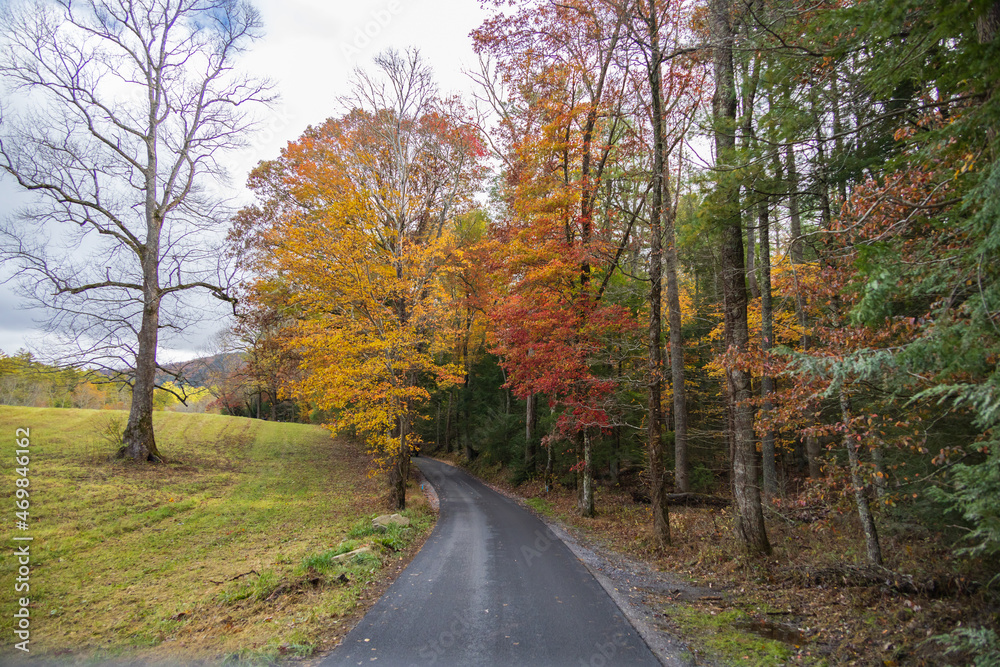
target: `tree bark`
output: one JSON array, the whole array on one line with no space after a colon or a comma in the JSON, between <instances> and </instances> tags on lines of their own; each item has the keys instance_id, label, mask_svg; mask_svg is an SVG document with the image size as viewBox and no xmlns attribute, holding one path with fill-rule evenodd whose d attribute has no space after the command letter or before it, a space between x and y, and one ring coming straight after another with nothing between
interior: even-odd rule
<instances>
[{"instance_id":1,"label":"tree bark","mask_svg":"<svg viewBox=\"0 0 1000 667\"><path fill-rule=\"evenodd\" d=\"M877 445L871 446L872 459L875 469L875 495L877 500L881 501L887 496L888 476L886 470L882 448Z\"/></svg>"},{"instance_id":2,"label":"tree bark","mask_svg":"<svg viewBox=\"0 0 1000 667\"><path fill-rule=\"evenodd\" d=\"M469 354L469 341L472 323L471 311L466 318L466 330L463 345L463 353L465 368L464 397L462 409L463 416L462 425L463 434L460 439L464 446L464 456L467 461L473 460L477 453L471 445L471 412L473 376Z\"/></svg>"},{"instance_id":3,"label":"tree bark","mask_svg":"<svg viewBox=\"0 0 1000 667\"><path fill-rule=\"evenodd\" d=\"M841 389L840 396L840 405L843 422L848 430L844 434L844 443L848 452L851 483L865 542L867 559L870 564L881 567L883 563L876 527L865 490L865 486L862 478L859 451L859 444L856 437L849 430L849 423L851 419L851 401L845 390Z\"/></svg>"},{"instance_id":4,"label":"tree bark","mask_svg":"<svg viewBox=\"0 0 1000 667\"><path fill-rule=\"evenodd\" d=\"M389 504L393 509L402 510L406 508L406 486L409 475L410 454L408 442L409 427L408 418L405 414L397 419L398 436L395 460L390 470L389 479L390 485Z\"/></svg>"},{"instance_id":5,"label":"tree bark","mask_svg":"<svg viewBox=\"0 0 1000 667\"><path fill-rule=\"evenodd\" d=\"M156 445L152 420L160 308L161 298L159 274L160 252L160 234L163 221L156 198L157 175L157 107L152 105L150 115L150 137L146 140L147 155L145 191L146 240L141 249L140 256L143 278L143 296L144 300L135 365L135 372L129 416L123 436L123 445L117 455L121 458L127 457L137 461L160 462L161 458Z\"/></svg>"},{"instance_id":6,"label":"tree bark","mask_svg":"<svg viewBox=\"0 0 1000 667\"><path fill-rule=\"evenodd\" d=\"M449 454L452 450L451 444L452 442L451 434L452 428L452 414L453 398L454 394L453 390L449 390L445 421L444 438L445 452Z\"/></svg>"},{"instance_id":7,"label":"tree bark","mask_svg":"<svg viewBox=\"0 0 1000 667\"><path fill-rule=\"evenodd\" d=\"M650 216L650 249L649 270L650 282L649 303L650 309L648 333L648 409L646 442L652 516L653 539L661 546L670 543L669 510L664 498L665 490L665 471L663 462L662 417L663 355L661 346L662 326L661 304L662 236L661 220L664 188L664 163L663 118L661 92L661 60L658 18L655 0L648 0L648 15L644 19L647 25L650 44L648 71L652 109L653 143L652 197Z\"/></svg>"},{"instance_id":8,"label":"tree bark","mask_svg":"<svg viewBox=\"0 0 1000 667\"><path fill-rule=\"evenodd\" d=\"M159 292L156 261L144 261L145 302L138 339L135 374L128 420L123 435L123 446L116 455L120 458L130 458L136 461L158 462L162 460L156 445L153 424L153 396L155 387L156 355L159 314Z\"/></svg>"},{"instance_id":9,"label":"tree bark","mask_svg":"<svg viewBox=\"0 0 1000 667\"><path fill-rule=\"evenodd\" d=\"M582 433L582 445L583 465L581 473L578 477L580 484L578 509L581 516L590 518L595 516L595 506L593 484L592 449L592 443L590 434L590 430L585 428Z\"/></svg>"},{"instance_id":10,"label":"tree bark","mask_svg":"<svg viewBox=\"0 0 1000 667\"><path fill-rule=\"evenodd\" d=\"M771 550L766 532L759 488L754 477L755 455L750 373L730 364L726 369L727 383L727 400L732 416L732 485L736 511L736 529L738 538L746 551L752 554L768 554ZM725 341L730 352L745 353L748 347L747 294L743 241L739 212L738 189L731 174L723 171L719 176L716 188L716 205L722 229L721 262L725 317ZM733 60L733 31L730 24L731 0L710 0L709 16L716 87L713 99L713 115L716 158L721 168L734 164L736 105Z\"/></svg>"},{"instance_id":11,"label":"tree bark","mask_svg":"<svg viewBox=\"0 0 1000 667\"><path fill-rule=\"evenodd\" d=\"M789 228L791 239L790 255L793 264L803 264L802 234L798 194L799 186L799 181L795 156L793 147L790 142L786 147L785 165L789 194Z\"/></svg>"},{"instance_id":12,"label":"tree bark","mask_svg":"<svg viewBox=\"0 0 1000 667\"><path fill-rule=\"evenodd\" d=\"M746 228L746 260L745 265L747 282L750 292L750 296L754 299L760 298L761 294L761 290L758 282L756 260L756 242L753 215L751 210L747 212L748 221Z\"/></svg>"},{"instance_id":13,"label":"tree bark","mask_svg":"<svg viewBox=\"0 0 1000 667\"><path fill-rule=\"evenodd\" d=\"M1000 1L996 1L982 14L976 19L976 26L977 38L980 44L986 44L993 41L1000 26Z\"/></svg>"},{"instance_id":14,"label":"tree bark","mask_svg":"<svg viewBox=\"0 0 1000 667\"><path fill-rule=\"evenodd\" d=\"M553 480L553 458L552 443L550 442L545 444L546 454L546 462L544 474L544 485L546 494L552 490Z\"/></svg>"},{"instance_id":15,"label":"tree bark","mask_svg":"<svg viewBox=\"0 0 1000 667\"><path fill-rule=\"evenodd\" d=\"M765 355L769 354L774 343L773 332L773 315L771 285L769 202L765 197L758 205L758 214L760 241L759 281L761 290L762 336L762 350ZM775 441L775 432L769 428L763 435L761 442L763 489L766 497L775 497L778 492ZM774 379L765 373L761 379L761 389L764 415L768 416L773 408Z\"/></svg>"},{"instance_id":16,"label":"tree bark","mask_svg":"<svg viewBox=\"0 0 1000 667\"><path fill-rule=\"evenodd\" d=\"M538 399L537 394L530 394L526 401L526 415L525 434L526 438L525 447L525 470L528 475L533 475L536 467L535 461L537 453L537 446L536 440Z\"/></svg>"},{"instance_id":17,"label":"tree bark","mask_svg":"<svg viewBox=\"0 0 1000 667\"><path fill-rule=\"evenodd\" d=\"M684 347L682 331L682 317L677 276L677 267L678 263L675 231L676 213L671 196L665 157L664 160L664 204L665 222L664 226L665 240L664 256L667 281L667 298L669 318L670 356L672 386L675 466L675 490L682 493L690 491L690 470L688 454L688 422L685 381Z\"/></svg>"},{"instance_id":18,"label":"tree bark","mask_svg":"<svg viewBox=\"0 0 1000 667\"><path fill-rule=\"evenodd\" d=\"M435 451L439 451L441 447L441 403L439 397L435 404L436 409L435 424Z\"/></svg>"}]
</instances>

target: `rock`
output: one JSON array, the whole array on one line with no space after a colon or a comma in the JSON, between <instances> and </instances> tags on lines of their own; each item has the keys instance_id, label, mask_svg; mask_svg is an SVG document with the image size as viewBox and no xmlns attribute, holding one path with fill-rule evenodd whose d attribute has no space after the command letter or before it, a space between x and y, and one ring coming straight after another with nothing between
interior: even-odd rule
<instances>
[{"instance_id":1,"label":"rock","mask_svg":"<svg viewBox=\"0 0 1000 667\"><path fill-rule=\"evenodd\" d=\"M384 515L377 517L373 520L373 527L376 531L385 532L390 525L407 526L410 524L410 520L397 513L390 515Z\"/></svg>"},{"instance_id":2,"label":"rock","mask_svg":"<svg viewBox=\"0 0 1000 667\"><path fill-rule=\"evenodd\" d=\"M361 547L361 548L333 557L331 561L340 563L352 558L357 555L364 554L374 554L373 550L369 547Z\"/></svg>"}]
</instances>

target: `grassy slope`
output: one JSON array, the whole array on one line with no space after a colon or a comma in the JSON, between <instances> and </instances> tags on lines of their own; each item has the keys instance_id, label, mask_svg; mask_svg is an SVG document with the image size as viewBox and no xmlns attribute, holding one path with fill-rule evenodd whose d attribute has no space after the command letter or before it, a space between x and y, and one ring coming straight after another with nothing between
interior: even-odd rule
<instances>
[{"instance_id":1,"label":"grassy slope","mask_svg":"<svg viewBox=\"0 0 1000 667\"><path fill-rule=\"evenodd\" d=\"M112 449L97 433L115 412L0 407L0 432L8 436L0 493L8 509L8 525L14 525L13 437L16 427L31 428L31 574L31 655L59 656L65 662L116 657L171 662L237 657L254 661L330 647L367 590L377 586L405 554L378 544L379 558L315 570L302 562L332 551L350 534L350 546L374 541L363 525L381 509L377 486L366 477L367 459L353 444L332 440L324 428L209 415L156 413L158 448L170 461L161 467L106 461ZM0 591L5 591L0 619L0 662L18 655L11 642L16 562L9 546L0 550ZM430 510L420 503L408 513L418 523L394 547L425 535L432 521ZM342 572L350 583L336 580Z\"/></svg>"}]
</instances>

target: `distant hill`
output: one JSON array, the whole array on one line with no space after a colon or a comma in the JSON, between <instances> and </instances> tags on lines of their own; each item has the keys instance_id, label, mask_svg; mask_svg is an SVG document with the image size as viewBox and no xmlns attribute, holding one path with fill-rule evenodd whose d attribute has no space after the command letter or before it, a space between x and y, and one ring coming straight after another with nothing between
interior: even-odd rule
<instances>
[{"instance_id":1,"label":"distant hill","mask_svg":"<svg viewBox=\"0 0 1000 667\"><path fill-rule=\"evenodd\" d=\"M194 387L206 387L217 381L217 378L234 370L241 364L241 356L237 353L223 353L177 363L163 364L164 368L172 374L179 374L184 384ZM157 382L171 380L167 373L160 371L157 376Z\"/></svg>"}]
</instances>

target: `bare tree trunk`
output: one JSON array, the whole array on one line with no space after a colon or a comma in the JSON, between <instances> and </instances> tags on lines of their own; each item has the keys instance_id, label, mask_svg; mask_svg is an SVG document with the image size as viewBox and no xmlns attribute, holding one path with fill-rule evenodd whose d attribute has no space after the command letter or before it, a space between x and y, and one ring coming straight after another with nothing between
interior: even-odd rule
<instances>
[{"instance_id":1,"label":"bare tree trunk","mask_svg":"<svg viewBox=\"0 0 1000 667\"><path fill-rule=\"evenodd\" d=\"M155 360L158 334L159 301L158 288L147 288L145 306L143 310L142 323L138 338L139 348L136 357L135 379L132 389L132 397L128 419L123 435L123 445L116 456L120 458L130 458L136 461L146 461L159 462L161 458L155 443L153 424L153 396L155 385L156 359ZM151 269L155 276L156 267Z\"/></svg>"},{"instance_id":2,"label":"bare tree trunk","mask_svg":"<svg viewBox=\"0 0 1000 667\"><path fill-rule=\"evenodd\" d=\"M829 230L832 219L831 205L829 193L829 186L826 161L825 141L822 125L822 116L818 110L818 103L816 99L818 92L815 86L811 91L811 102L812 110L815 121L815 130L817 151L816 160L816 192L820 202L821 223L824 230Z\"/></svg>"},{"instance_id":3,"label":"bare tree trunk","mask_svg":"<svg viewBox=\"0 0 1000 667\"><path fill-rule=\"evenodd\" d=\"M583 465L579 479L581 484L579 495L578 509L581 516L590 518L595 516L595 506L593 484L592 445L589 428L585 428L582 433L582 443Z\"/></svg>"},{"instance_id":4,"label":"bare tree trunk","mask_svg":"<svg viewBox=\"0 0 1000 667\"><path fill-rule=\"evenodd\" d=\"M452 428L452 414L453 394L453 390L448 390L448 400L446 412L444 436L445 446L445 452L449 454L452 450L451 444L452 440L451 436Z\"/></svg>"},{"instance_id":5,"label":"bare tree trunk","mask_svg":"<svg viewBox=\"0 0 1000 667\"><path fill-rule=\"evenodd\" d=\"M746 279L749 287L751 297L754 299L760 298L761 294L761 290L758 282L756 260L756 250L755 225L752 212L747 211L748 223L746 226L746 260L745 264L747 277Z\"/></svg>"},{"instance_id":6,"label":"bare tree trunk","mask_svg":"<svg viewBox=\"0 0 1000 667\"><path fill-rule=\"evenodd\" d=\"M872 455L872 459L875 469L875 491L876 497L880 502L884 499L887 493L887 484L888 478L885 467L882 449L879 445L875 445L871 447Z\"/></svg>"},{"instance_id":7,"label":"bare tree trunk","mask_svg":"<svg viewBox=\"0 0 1000 667\"><path fill-rule=\"evenodd\" d=\"M670 193L669 182L667 178L666 160L664 158L664 211L666 215L664 256L667 281L667 298L669 318L670 355L672 382L674 438L675 472L675 492L685 493L690 491L690 470L688 454L687 412L682 324L682 317L677 276L677 257L675 227L676 213Z\"/></svg>"},{"instance_id":8,"label":"bare tree trunk","mask_svg":"<svg viewBox=\"0 0 1000 667\"><path fill-rule=\"evenodd\" d=\"M766 532L759 488L754 477L755 450L753 428L753 409L749 402L751 395L751 379L749 373L731 365L726 371L728 404L732 412L732 484L736 513L736 528L738 537L746 551L752 554L768 554L771 550ZM747 295L743 240L739 219L738 188L729 173L720 173L716 191L723 221L721 257L725 316L725 337L727 348L739 352L746 351L749 340L747 316ZM713 102L713 117L717 160L720 166L731 165L734 159L736 107L733 61L733 31L730 24L731 0L710 0L709 16L716 86Z\"/></svg>"},{"instance_id":9,"label":"bare tree trunk","mask_svg":"<svg viewBox=\"0 0 1000 667\"><path fill-rule=\"evenodd\" d=\"M993 41L998 29L1000 29L1000 1L995 0L993 4L982 14L976 19L976 27L977 37L980 44L987 44Z\"/></svg>"},{"instance_id":10,"label":"bare tree trunk","mask_svg":"<svg viewBox=\"0 0 1000 667\"><path fill-rule=\"evenodd\" d=\"M799 183L797 168L793 146L790 142L786 147L786 155L785 164L789 193L789 218L791 242L790 255L793 264L803 264L803 258L801 220L798 195Z\"/></svg>"},{"instance_id":11,"label":"bare tree trunk","mask_svg":"<svg viewBox=\"0 0 1000 667\"><path fill-rule=\"evenodd\" d=\"M471 361L469 357L469 340L472 322L471 311L466 320L466 331L463 346L463 355L465 363L465 398L462 413L463 413L462 428L463 433L460 439L464 446L464 453L466 461L471 461L475 457L476 453L471 444L471 395L473 380L473 376L471 372Z\"/></svg>"},{"instance_id":12,"label":"bare tree trunk","mask_svg":"<svg viewBox=\"0 0 1000 667\"><path fill-rule=\"evenodd\" d=\"M762 327L762 351L768 355L773 345L773 316L771 286L770 242L769 205L766 197L758 205L758 214L760 238L760 262L759 266L761 297ZM763 490L767 497L775 497L778 492L775 443L775 435L773 430L769 429L763 436L761 443ZM773 408L772 396L774 392L774 379L766 374L761 377L761 390L763 402L763 412L766 418Z\"/></svg>"},{"instance_id":13,"label":"bare tree trunk","mask_svg":"<svg viewBox=\"0 0 1000 667\"><path fill-rule=\"evenodd\" d=\"M404 416L397 419L398 435L398 444L394 463L390 471L389 478L390 485L389 504L393 509L402 510L406 508L406 487L409 474L410 454L407 439L409 430L408 418Z\"/></svg>"},{"instance_id":14,"label":"bare tree trunk","mask_svg":"<svg viewBox=\"0 0 1000 667\"><path fill-rule=\"evenodd\" d=\"M815 479L819 479L822 475L822 463L821 459L823 447L818 437L810 436L806 436L806 451L810 478Z\"/></svg>"},{"instance_id":15,"label":"bare tree trunk","mask_svg":"<svg viewBox=\"0 0 1000 667\"><path fill-rule=\"evenodd\" d=\"M147 162L145 200L147 227L147 238L142 250L143 291L144 301L135 365L135 372L129 416L123 436L123 446L116 455L120 458L130 458L136 461L160 462L161 458L156 446L152 419L160 309L159 258L160 251L159 244L162 219L157 211L156 192L156 135L154 130L152 138L147 144Z\"/></svg>"},{"instance_id":16,"label":"bare tree trunk","mask_svg":"<svg viewBox=\"0 0 1000 667\"><path fill-rule=\"evenodd\" d=\"M435 451L439 451L441 447L441 406L440 397L436 402L435 435Z\"/></svg>"},{"instance_id":17,"label":"bare tree trunk","mask_svg":"<svg viewBox=\"0 0 1000 667\"><path fill-rule=\"evenodd\" d=\"M865 541L867 560L871 565L882 566L883 562L875 523L870 508L861 473L859 446L856 437L850 433L848 429L844 436L844 443L848 452L851 482L854 496ZM842 389L840 393L840 404L842 416L845 426L849 424L851 417L851 403L846 391Z\"/></svg>"},{"instance_id":18,"label":"bare tree trunk","mask_svg":"<svg viewBox=\"0 0 1000 667\"><path fill-rule=\"evenodd\" d=\"M546 453L546 462L544 474L544 486L546 494L552 490L553 474L553 444L550 442L545 445Z\"/></svg>"},{"instance_id":19,"label":"bare tree trunk","mask_svg":"<svg viewBox=\"0 0 1000 667\"><path fill-rule=\"evenodd\" d=\"M535 471L535 462L537 450L535 436L537 429L537 419L538 398L537 394L530 394L526 401L526 420L525 433L526 437L525 448L525 470L528 475L533 475Z\"/></svg>"},{"instance_id":20,"label":"bare tree trunk","mask_svg":"<svg viewBox=\"0 0 1000 667\"><path fill-rule=\"evenodd\" d=\"M652 198L650 217L650 254L649 265L650 287L649 298L650 310L648 334L648 380L647 455L652 511L653 539L660 545L670 544L668 505L665 498L665 473L663 461L662 415L663 356L661 344L662 326L661 308L662 234L661 221L664 187L664 163L663 118L661 92L661 62L658 19L655 0L648 0L648 15L644 19L647 25L651 51L649 55L648 70L652 108L653 142Z\"/></svg>"}]
</instances>

